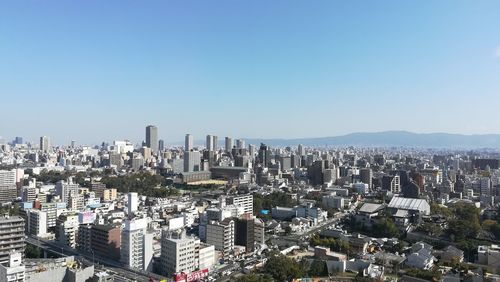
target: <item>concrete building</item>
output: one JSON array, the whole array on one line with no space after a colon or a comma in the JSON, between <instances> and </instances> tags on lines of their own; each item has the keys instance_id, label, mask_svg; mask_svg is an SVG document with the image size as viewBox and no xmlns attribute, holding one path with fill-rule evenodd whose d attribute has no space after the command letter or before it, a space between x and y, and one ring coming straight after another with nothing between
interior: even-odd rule
<instances>
[{"instance_id":1,"label":"concrete building","mask_svg":"<svg viewBox=\"0 0 500 282\"><path fill-rule=\"evenodd\" d=\"M207 224L206 231L206 243L214 246L217 251L221 251L223 254L225 256L230 254L234 248L235 228L235 224L233 219L227 218L220 222L214 221Z\"/></svg>"},{"instance_id":2,"label":"concrete building","mask_svg":"<svg viewBox=\"0 0 500 282\"><path fill-rule=\"evenodd\" d=\"M158 152L158 129L157 127L152 125L148 125L146 128L146 137L145 135L146 142L146 146L151 149L151 150L153 154L157 154Z\"/></svg>"},{"instance_id":3,"label":"concrete building","mask_svg":"<svg viewBox=\"0 0 500 282\"><path fill-rule=\"evenodd\" d=\"M489 246L483 246L485 245L478 246L478 259L477 263L480 264L487 265L494 268L500 268L500 246L495 244L493 244Z\"/></svg>"},{"instance_id":4,"label":"concrete building","mask_svg":"<svg viewBox=\"0 0 500 282\"><path fill-rule=\"evenodd\" d=\"M247 253L253 252L255 248L255 226L253 216L252 214L246 216L245 215L243 219L239 219L235 221L235 245L244 246Z\"/></svg>"},{"instance_id":5,"label":"concrete building","mask_svg":"<svg viewBox=\"0 0 500 282\"><path fill-rule=\"evenodd\" d=\"M201 170L200 166L201 156L199 151L195 151L191 150L192 151L185 151L184 154L184 172L188 172L199 171Z\"/></svg>"},{"instance_id":6,"label":"concrete building","mask_svg":"<svg viewBox=\"0 0 500 282\"><path fill-rule=\"evenodd\" d=\"M0 218L0 264L4 264L8 263L10 259L9 257L11 253L18 252L24 254L25 248L24 234L25 224L24 219L18 216L9 216L5 215Z\"/></svg>"},{"instance_id":7,"label":"concrete building","mask_svg":"<svg viewBox=\"0 0 500 282\"><path fill-rule=\"evenodd\" d=\"M0 170L0 203L5 203L13 201L17 196L16 177L16 170L9 170L11 171L4 170Z\"/></svg>"},{"instance_id":8,"label":"concrete building","mask_svg":"<svg viewBox=\"0 0 500 282\"><path fill-rule=\"evenodd\" d=\"M201 270L206 269L211 270L215 264L216 263L215 254L215 247L212 245L207 244L203 243L198 240L196 240L195 245L196 245L195 250L195 254L196 262L198 267L197 268Z\"/></svg>"},{"instance_id":9,"label":"concrete building","mask_svg":"<svg viewBox=\"0 0 500 282\"><path fill-rule=\"evenodd\" d=\"M28 209L30 210L26 210L27 227L28 233L30 235L43 237L47 232L47 213L36 209Z\"/></svg>"},{"instance_id":10,"label":"concrete building","mask_svg":"<svg viewBox=\"0 0 500 282\"><path fill-rule=\"evenodd\" d=\"M50 138L46 136L42 136L41 138L40 136L39 149L43 152L48 152L50 148Z\"/></svg>"},{"instance_id":11,"label":"concrete building","mask_svg":"<svg viewBox=\"0 0 500 282\"><path fill-rule=\"evenodd\" d=\"M61 197L61 201L67 203L69 202L70 195L74 195L74 196L78 195L78 190L80 187L77 183L73 183L73 179L71 177L67 179L69 180L67 181L61 180L56 183L56 193Z\"/></svg>"},{"instance_id":12,"label":"concrete building","mask_svg":"<svg viewBox=\"0 0 500 282\"><path fill-rule=\"evenodd\" d=\"M122 230L120 255L122 263L129 267L142 270L149 270L152 268L153 246L153 234L147 233L147 221L144 217L143 219L126 220L124 229Z\"/></svg>"},{"instance_id":13,"label":"concrete building","mask_svg":"<svg viewBox=\"0 0 500 282\"><path fill-rule=\"evenodd\" d=\"M231 153L233 146L233 139L229 137L225 137L225 152L227 153Z\"/></svg>"},{"instance_id":14,"label":"concrete building","mask_svg":"<svg viewBox=\"0 0 500 282\"><path fill-rule=\"evenodd\" d=\"M190 134L186 134L185 139L185 146L184 150L186 151L190 151L193 150L193 136Z\"/></svg>"},{"instance_id":15,"label":"concrete building","mask_svg":"<svg viewBox=\"0 0 500 282\"><path fill-rule=\"evenodd\" d=\"M226 200L227 205L234 205L238 207L242 207L244 211L244 213L253 214L253 196L252 194L248 194L246 195L240 195L228 197Z\"/></svg>"},{"instance_id":16,"label":"concrete building","mask_svg":"<svg viewBox=\"0 0 500 282\"><path fill-rule=\"evenodd\" d=\"M196 266L195 249L195 238L186 236L184 231L178 232L172 232L164 230L162 234L160 268L163 275L167 276L171 276L177 273L186 272L184 273L189 273L195 270Z\"/></svg>"},{"instance_id":17,"label":"concrete building","mask_svg":"<svg viewBox=\"0 0 500 282\"><path fill-rule=\"evenodd\" d=\"M127 204L128 210L128 215L130 216L135 212L137 211L138 207L138 193L133 192L129 192L131 193L128 193L128 200Z\"/></svg>"},{"instance_id":18,"label":"concrete building","mask_svg":"<svg viewBox=\"0 0 500 282\"><path fill-rule=\"evenodd\" d=\"M0 282L25 282L25 267L22 263L22 254L18 252L17 253L13 253L9 255L9 261L4 265L0 264Z\"/></svg>"},{"instance_id":19,"label":"concrete building","mask_svg":"<svg viewBox=\"0 0 500 282\"><path fill-rule=\"evenodd\" d=\"M91 228L91 247L95 254L99 256L115 260L120 260L121 231L119 226L113 225L92 225Z\"/></svg>"},{"instance_id":20,"label":"concrete building","mask_svg":"<svg viewBox=\"0 0 500 282\"><path fill-rule=\"evenodd\" d=\"M67 246L71 248L76 249L79 224L78 215L75 213L63 213L57 218L56 225L56 240L61 244Z\"/></svg>"}]
</instances>

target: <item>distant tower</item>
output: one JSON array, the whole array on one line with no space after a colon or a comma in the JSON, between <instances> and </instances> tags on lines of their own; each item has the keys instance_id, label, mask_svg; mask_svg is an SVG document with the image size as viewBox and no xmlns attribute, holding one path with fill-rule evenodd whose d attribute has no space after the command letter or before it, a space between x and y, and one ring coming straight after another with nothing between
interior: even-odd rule
<instances>
[{"instance_id":1,"label":"distant tower","mask_svg":"<svg viewBox=\"0 0 500 282\"><path fill-rule=\"evenodd\" d=\"M41 138L40 136L40 150L44 152L48 152L50 147L50 138L46 136L42 136Z\"/></svg>"},{"instance_id":2,"label":"distant tower","mask_svg":"<svg viewBox=\"0 0 500 282\"><path fill-rule=\"evenodd\" d=\"M138 193L135 193L131 192L129 193L128 194L128 214L130 217L133 213L137 211L138 207Z\"/></svg>"},{"instance_id":3,"label":"distant tower","mask_svg":"<svg viewBox=\"0 0 500 282\"><path fill-rule=\"evenodd\" d=\"M76 142L77 141L73 140L71 142L71 148L75 148L76 146Z\"/></svg>"},{"instance_id":4,"label":"distant tower","mask_svg":"<svg viewBox=\"0 0 500 282\"><path fill-rule=\"evenodd\" d=\"M244 149L245 147L245 141L241 139L237 139L236 141L236 145L237 149Z\"/></svg>"},{"instance_id":5,"label":"distant tower","mask_svg":"<svg viewBox=\"0 0 500 282\"><path fill-rule=\"evenodd\" d=\"M158 152L158 129L157 127L152 125L148 125L146 128L146 145L149 149L150 148L154 155L155 154Z\"/></svg>"},{"instance_id":6,"label":"distant tower","mask_svg":"<svg viewBox=\"0 0 500 282\"><path fill-rule=\"evenodd\" d=\"M206 140L206 149L209 151L216 151L218 146L217 145L218 140L217 136L211 135L207 135Z\"/></svg>"},{"instance_id":7,"label":"distant tower","mask_svg":"<svg viewBox=\"0 0 500 282\"><path fill-rule=\"evenodd\" d=\"M185 139L185 151L189 151L193 149L193 138L191 134L186 134Z\"/></svg>"},{"instance_id":8,"label":"distant tower","mask_svg":"<svg viewBox=\"0 0 500 282\"><path fill-rule=\"evenodd\" d=\"M161 139L158 141L158 145L159 151L164 151L164 140Z\"/></svg>"},{"instance_id":9,"label":"distant tower","mask_svg":"<svg viewBox=\"0 0 500 282\"><path fill-rule=\"evenodd\" d=\"M233 147L233 142L232 138L228 137L225 137L225 151L227 152L231 152L231 151Z\"/></svg>"}]
</instances>

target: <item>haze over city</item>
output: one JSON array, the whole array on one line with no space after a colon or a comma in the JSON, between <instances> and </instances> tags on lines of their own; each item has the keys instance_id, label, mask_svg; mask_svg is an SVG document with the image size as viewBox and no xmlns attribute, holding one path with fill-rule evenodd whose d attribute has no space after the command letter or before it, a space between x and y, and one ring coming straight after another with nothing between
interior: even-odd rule
<instances>
[{"instance_id":1,"label":"haze over city","mask_svg":"<svg viewBox=\"0 0 500 282\"><path fill-rule=\"evenodd\" d=\"M40 135L51 136L53 144L67 144L73 139L82 144L92 144L119 139L141 142L144 124L156 124L160 129L160 137L169 142L179 142L187 131L202 140L206 133L251 138L298 138L335 136L355 132L374 132L390 130L406 130L419 133L440 132L471 134L484 133L500 133L500 123L492 116L500 107L500 22L498 1L360 1L355 3L339 1L292 2L286 1L219 1L215 2L149 1L147 5L134 1L8 1L0 3L0 91L2 99L0 135L8 139L19 135L36 142Z\"/></svg>"}]
</instances>

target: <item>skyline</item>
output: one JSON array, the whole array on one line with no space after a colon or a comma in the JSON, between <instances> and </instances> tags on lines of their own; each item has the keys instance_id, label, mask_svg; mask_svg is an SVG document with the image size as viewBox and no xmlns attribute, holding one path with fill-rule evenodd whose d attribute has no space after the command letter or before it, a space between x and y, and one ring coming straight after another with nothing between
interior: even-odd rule
<instances>
[{"instance_id":1,"label":"skyline","mask_svg":"<svg viewBox=\"0 0 500 282\"><path fill-rule=\"evenodd\" d=\"M500 2L434 1L407 3L388 1L347 3L327 1L314 3L253 1L249 2L220 1L217 5L200 2L171 1L167 2L153 1L147 5L126 1L71 3L61 1L43 2L0 2L0 36L4 39L0 47L0 91L3 105L0 117L0 135L9 140L17 135L33 141L44 135L49 136L54 144L67 144L73 139L83 144L124 139L141 142L146 124L159 126L158 137L168 142L180 142L188 132L201 139L207 134L248 138L297 138L337 136L355 132L376 132L392 130L404 130L421 133L438 132L469 134L500 133L500 124L487 113L496 113L500 105L500 19L495 12L500 8Z\"/></svg>"}]
</instances>

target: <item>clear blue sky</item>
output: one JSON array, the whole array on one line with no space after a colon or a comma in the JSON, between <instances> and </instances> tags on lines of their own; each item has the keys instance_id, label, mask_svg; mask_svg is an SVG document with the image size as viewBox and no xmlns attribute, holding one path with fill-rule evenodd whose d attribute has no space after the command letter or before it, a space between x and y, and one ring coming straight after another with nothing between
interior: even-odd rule
<instances>
[{"instance_id":1,"label":"clear blue sky","mask_svg":"<svg viewBox=\"0 0 500 282\"><path fill-rule=\"evenodd\" d=\"M0 1L0 135L9 139L19 135L30 141L47 134L58 144L67 144L72 139L85 143L127 138L136 142L144 139L144 127L148 124L158 125L160 137L168 141L181 141L185 133L190 132L199 140L209 133L221 136L282 138L331 136L361 131L406 130L418 132L500 133L500 1L441 0L437 1L332 1L229 0L225 1Z\"/></svg>"}]
</instances>

